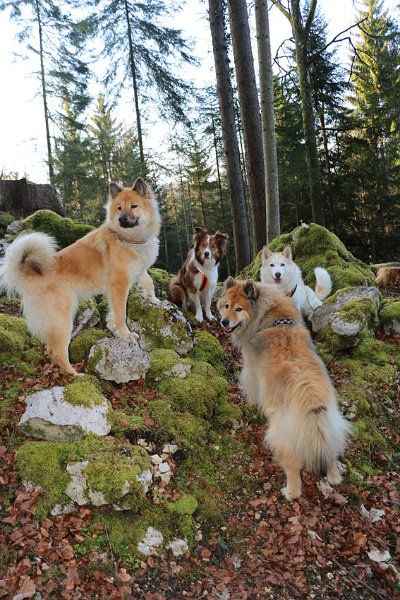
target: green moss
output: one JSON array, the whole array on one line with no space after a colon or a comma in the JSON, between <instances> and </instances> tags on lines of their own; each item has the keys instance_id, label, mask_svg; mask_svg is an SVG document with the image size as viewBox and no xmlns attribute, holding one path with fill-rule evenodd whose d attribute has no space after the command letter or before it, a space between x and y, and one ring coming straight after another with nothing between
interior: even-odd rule
<instances>
[{"instance_id":1,"label":"green moss","mask_svg":"<svg viewBox=\"0 0 400 600\"><path fill-rule=\"evenodd\" d=\"M149 273L153 280L157 297L164 295L165 297L168 293L169 289L169 284L171 277L168 272L162 269L158 268L149 268Z\"/></svg>"},{"instance_id":2,"label":"green moss","mask_svg":"<svg viewBox=\"0 0 400 600\"><path fill-rule=\"evenodd\" d=\"M157 307L146 302L143 299L136 289L132 288L128 297L127 312L128 317L133 321L139 321L142 329L142 334L147 342L154 348L173 349L184 344L190 347L192 343L191 335L185 323L179 320L174 321L171 312L159 306Z\"/></svg>"},{"instance_id":3,"label":"green moss","mask_svg":"<svg viewBox=\"0 0 400 600\"><path fill-rule=\"evenodd\" d=\"M390 324L394 321L398 321L400 324L400 300L386 300L379 314L379 318L383 326L384 325Z\"/></svg>"},{"instance_id":4,"label":"green moss","mask_svg":"<svg viewBox=\"0 0 400 600\"><path fill-rule=\"evenodd\" d=\"M352 300L344 303L337 309L336 313L342 320L349 323L356 322L360 323L362 329L368 328L373 330L378 324L377 308L375 303L372 299L366 298Z\"/></svg>"},{"instance_id":5,"label":"green moss","mask_svg":"<svg viewBox=\"0 0 400 600\"><path fill-rule=\"evenodd\" d=\"M206 331L197 330L195 333L195 345L188 355L198 360L210 363L217 371L222 376L226 374L226 355L224 350L218 339L210 333Z\"/></svg>"},{"instance_id":6,"label":"green moss","mask_svg":"<svg viewBox=\"0 0 400 600\"><path fill-rule=\"evenodd\" d=\"M105 401L101 393L99 384L96 378L92 376L84 376L75 379L72 383L66 386L64 392L64 400L74 406L84 406L90 408L96 405L100 405Z\"/></svg>"},{"instance_id":7,"label":"green moss","mask_svg":"<svg viewBox=\"0 0 400 600\"><path fill-rule=\"evenodd\" d=\"M141 485L137 478L144 471L150 469L150 459L145 449L138 446L117 446L118 442L111 442L98 449L94 457L90 457L91 459L84 470L90 489L101 492L109 504L119 504L125 486L129 485L129 493L124 495L122 501L124 505L137 512L142 508L145 502L145 496ZM123 453L119 452L122 448Z\"/></svg>"},{"instance_id":8,"label":"green moss","mask_svg":"<svg viewBox=\"0 0 400 600\"><path fill-rule=\"evenodd\" d=\"M25 320L21 318L4 314L0 314L0 359L13 362L15 359L20 358L26 345L30 339L30 336L27 325Z\"/></svg>"},{"instance_id":9,"label":"green moss","mask_svg":"<svg viewBox=\"0 0 400 600\"><path fill-rule=\"evenodd\" d=\"M184 359L180 358L174 350L170 349L169 350L157 348L150 352L150 368L146 375L146 382L150 385L155 385L163 379L173 377L178 377L179 370L182 365L189 373L192 367L193 361L186 358Z\"/></svg>"},{"instance_id":10,"label":"green moss","mask_svg":"<svg viewBox=\"0 0 400 600\"><path fill-rule=\"evenodd\" d=\"M290 245L296 262L301 269L306 283L312 287L315 283L314 269L318 266L326 268L331 275L333 286L333 292L341 288L363 285L375 285L374 273L371 268L354 257L336 235L319 225L311 223L308 227L302 225L296 228L290 233L283 234L272 241L269 246L272 251L278 252L283 250L285 246ZM260 252L251 264L241 272L240 277L258 279L262 260Z\"/></svg>"},{"instance_id":11,"label":"green moss","mask_svg":"<svg viewBox=\"0 0 400 600\"><path fill-rule=\"evenodd\" d=\"M40 486L43 490L43 495L39 498L37 514L39 518L44 516L58 503L64 504L71 502L64 492L71 478L65 467L72 461L89 461L84 470L89 486L93 490L102 492L108 501L114 502L123 488L125 481L129 482L131 490L124 497L124 503L130 506L131 510L137 510L143 506L145 499L142 487L135 477L150 467L150 459L146 451L141 447L133 446L126 441L105 439L90 433L84 439L68 443L58 442L27 442L20 447L17 459L17 467L23 480L32 482L36 486Z\"/></svg>"},{"instance_id":12,"label":"green moss","mask_svg":"<svg viewBox=\"0 0 400 600\"><path fill-rule=\"evenodd\" d=\"M76 363L82 362L88 358L91 347L102 338L107 337L107 333L101 329L89 328L91 329L86 329L79 333L71 342L69 350L71 362Z\"/></svg>"},{"instance_id":13,"label":"green moss","mask_svg":"<svg viewBox=\"0 0 400 600\"><path fill-rule=\"evenodd\" d=\"M190 450L197 450L204 444L211 424L203 419L197 418L188 412L183 410L178 410L166 399L159 399L152 402L148 408L149 414L154 417L159 427L167 432L171 440L175 441L179 447Z\"/></svg>"},{"instance_id":14,"label":"green moss","mask_svg":"<svg viewBox=\"0 0 400 600\"><path fill-rule=\"evenodd\" d=\"M22 230L28 230L41 231L55 237L60 247L63 248L73 243L94 229L94 227L84 224L75 222L71 219L62 217L50 210L39 210L22 221L21 220Z\"/></svg>"},{"instance_id":15,"label":"green moss","mask_svg":"<svg viewBox=\"0 0 400 600\"><path fill-rule=\"evenodd\" d=\"M191 515L197 510L198 506L198 502L196 498L192 495L184 494L179 499L174 502L167 502L166 506L168 511L174 514L181 515Z\"/></svg>"},{"instance_id":16,"label":"green moss","mask_svg":"<svg viewBox=\"0 0 400 600\"><path fill-rule=\"evenodd\" d=\"M43 490L43 494L39 499L36 514L38 518L42 518L58 503L66 503L70 500L64 495L63 491L70 481L70 477L65 468L68 458L70 450L70 446L61 442L28 442L20 446L17 457L17 467L23 481L31 482L36 486L40 486Z\"/></svg>"},{"instance_id":17,"label":"green moss","mask_svg":"<svg viewBox=\"0 0 400 600\"><path fill-rule=\"evenodd\" d=\"M138 415L128 415L122 411L116 410L110 410L107 414L107 419L111 426L113 434L117 437L122 437L124 433L127 429L131 430L142 429L144 425L144 420L142 416Z\"/></svg>"},{"instance_id":18,"label":"green moss","mask_svg":"<svg viewBox=\"0 0 400 600\"><path fill-rule=\"evenodd\" d=\"M8 225L17 220L19 219L10 213L1 211L0 212L0 228L4 231L6 231Z\"/></svg>"}]
</instances>

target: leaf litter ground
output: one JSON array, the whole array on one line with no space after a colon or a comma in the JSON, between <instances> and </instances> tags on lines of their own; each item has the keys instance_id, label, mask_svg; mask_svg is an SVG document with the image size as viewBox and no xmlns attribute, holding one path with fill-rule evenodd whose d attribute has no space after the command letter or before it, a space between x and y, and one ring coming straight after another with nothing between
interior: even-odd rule
<instances>
[{"instance_id":1,"label":"leaf litter ground","mask_svg":"<svg viewBox=\"0 0 400 600\"><path fill-rule=\"evenodd\" d=\"M44 361L38 377L24 380L18 402L12 407L12 425L0 431L0 483L1 487L0 534L0 598L18 600L26 598L75 600L97 598L115 600L123 599L170 600L207 598L211 600L252 600L268 598L297 599L385 599L400 598L398 563L400 551L399 492L400 475L392 469L365 480L362 489L346 482L334 490L324 481L303 472L304 491L302 497L290 504L284 500L279 491L284 482L283 474L263 444L265 426L256 420L231 434L241 436L251 449L251 485L234 493L226 517L226 526L207 533L194 549L182 559L171 560L171 556L149 557L134 566L123 564L113 554L105 526L94 522L91 509L81 508L73 514L35 521L36 502L40 492L24 488L16 472L15 461L19 442L16 425L24 409L24 394L46 386L65 384L70 380ZM240 356L231 346L229 339L215 322L199 326L218 336L229 358L230 383L229 392L231 401L244 406L244 401L237 384ZM113 387L113 395L110 399L114 407L124 409L127 397L134 391L142 406L156 394L138 382ZM16 377L9 369L3 369L0 374L4 390L10 387ZM166 488L163 492L174 499L174 490ZM348 455L356 455L357 449L353 442ZM390 343L399 343L397 338L387 338Z\"/></svg>"}]
</instances>

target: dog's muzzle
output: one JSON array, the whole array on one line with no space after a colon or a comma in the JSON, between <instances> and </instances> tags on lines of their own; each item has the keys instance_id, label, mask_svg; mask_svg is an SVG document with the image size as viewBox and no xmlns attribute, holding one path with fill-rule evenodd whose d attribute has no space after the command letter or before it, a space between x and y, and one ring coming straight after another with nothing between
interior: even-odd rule
<instances>
[{"instance_id":1,"label":"dog's muzzle","mask_svg":"<svg viewBox=\"0 0 400 600\"><path fill-rule=\"evenodd\" d=\"M228 319L222 319L220 322L222 327L226 333L233 333L241 324L241 322L239 322L236 326L232 327L230 327L230 320Z\"/></svg>"},{"instance_id":2,"label":"dog's muzzle","mask_svg":"<svg viewBox=\"0 0 400 600\"><path fill-rule=\"evenodd\" d=\"M124 214L119 217L119 223L121 227L126 228L132 228L138 225L139 223L139 217L130 218L128 215Z\"/></svg>"}]
</instances>

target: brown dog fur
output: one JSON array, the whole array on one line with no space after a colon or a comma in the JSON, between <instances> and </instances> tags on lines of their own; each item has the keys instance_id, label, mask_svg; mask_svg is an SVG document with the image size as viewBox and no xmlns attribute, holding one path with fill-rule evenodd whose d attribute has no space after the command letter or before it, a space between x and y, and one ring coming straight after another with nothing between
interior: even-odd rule
<instances>
[{"instance_id":1,"label":"brown dog fur","mask_svg":"<svg viewBox=\"0 0 400 600\"><path fill-rule=\"evenodd\" d=\"M54 238L42 233L23 234L12 243L0 269L0 285L9 293L17 293L22 297L23 309L31 332L46 343L48 353L63 372L74 375L78 374L69 361L68 350L74 318L80 298L98 294L106 294L110 309L108 324L112 331L128 342L137 339L137 335L130 332L126 324L126 303L130 286L137 281L142 285L151 299L156 301L153 283L147 271L158 255L160 221L158 208L150 189L142 179L138 178L131 188L123 188L114 183L110 184L106 223L57 253Z\"/></svg>"},{"instance_id":2,"label":"brown dog fur","mask_svg":"<svg viewBox=\"0 0 400 600\"><path fill-rule=\"evenodd\" d=\"M378 269L376 276L376 284L379 286L386 286L391 285L396 286L400 285L400 267L382 267Z\"/></svg>"},{"instance_id":3,"label":"brown dog fur","mask_svg":"<svg viewBox=\"0 0 400 600\"><path fill-rule=\"evenodd\" d=\"M251 280L236 282L230 277L225 284L224 294L218 304L223 328L232 335L233 342L243 353L243 366L240 381L249 402L257 405L269 420L269 424L266 439L278 463L285 471L287 482L282 492L289 501L301 495L301 471L303 467L315 472L326 471L328 480L332 484L340 484L341 478L336 462L337 456L343 452L351 429L338 410L335 391L324 365L315 352L310 335L292 299L285 296L273 286L257 283Z\"/></svg>"}]
</instances>

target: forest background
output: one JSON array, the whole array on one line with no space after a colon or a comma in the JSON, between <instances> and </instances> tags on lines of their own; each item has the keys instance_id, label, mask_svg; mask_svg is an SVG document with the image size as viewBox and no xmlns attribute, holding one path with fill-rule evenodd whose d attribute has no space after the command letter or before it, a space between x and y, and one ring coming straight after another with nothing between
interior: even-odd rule
<instances>
[{"instance_id":1,"label":"forest background","mask_svg":"<svg viewBox=\"0 0 400 600\"><path fill-rule=\"evenodd\" d=\"M139 174L149 179L159 200L163 218L159 265L172 273L179 268L191 243L193 226L200 225L229 232L232 241L222 276L246 266L265 242L303 222L317 221L336 233L357 257L368 262L384 262L400 258L400 52L399 7L388 0L348 0L349 25L334 32L323 15L334 7L328 0L254 0L210 0L201 3L152 0L131 3L126 0L67 0L59 5L51 0L0 0L1 24L10 23L6 38L17 32L13 42L17 62L28 57L41 102L41 114L32 113L32 121L41 121L45 137L47 180L56 186L67 212L73 219L96 225L102 222L108 182L116 181L129 186ZM2 157L2 178L33 177L34 173L11 169ZM1 134L2 156L18 140ZM182 26L182 9L188 20L195 3L197 12L190 27ZM279 42L267 22L277 23L279 18L283 27ZM201 38L208 27L210 38L195 45L196 24ZM3 74L4 90L13 89L16 82ZM2 110L2 121L16 119ZM39 152L32 139L31 154Z\"/></svg>"}]
</instances>

